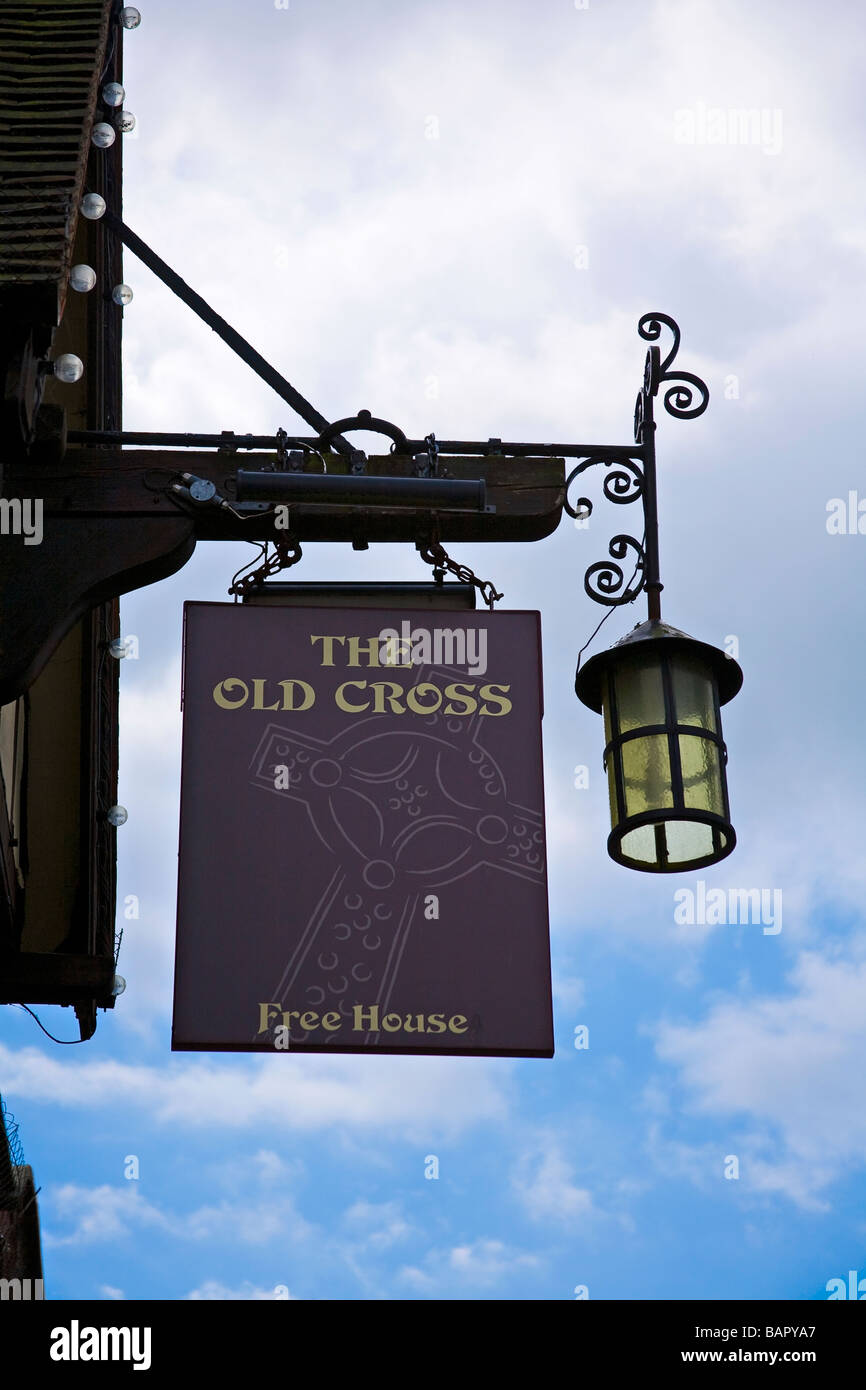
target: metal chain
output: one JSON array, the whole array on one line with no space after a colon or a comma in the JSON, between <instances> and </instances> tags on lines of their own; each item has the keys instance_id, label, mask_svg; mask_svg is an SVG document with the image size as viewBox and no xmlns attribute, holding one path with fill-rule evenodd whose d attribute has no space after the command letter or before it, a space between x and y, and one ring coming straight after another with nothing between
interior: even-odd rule
<instances>
[{"instance_id":1,"label":"metal chain","mask_svg":"<svg viewBox=\"0 0 866 1390\"><path fill-rule=\"evenodd\" d=\"M479 579L469 566L458 563L449 556L437 538L432 538L428 541L417 541L416 545L422 559L434 568L434 576L437 582L441 582L446 571L452 574L461 582L470 584L477 588L483 600L492 612L495 602L504 597L503 593L497 591L492 581Z\"/></svg>"},{"instance_id":2,"label":"metal chain","mask_svg":"<svg viewBox=\"0 0 866 1390\"><path fill-rule=\"evenodd\" d=\"M262 564L240 579L241 570L237 572L227 592L240 598L269 577L298 563L302 558L302 551L299 541L293 536L289 535L273 541L274 551L272 555L268 554L268 542L264 547Z\"/></svg>"}]
</instances>

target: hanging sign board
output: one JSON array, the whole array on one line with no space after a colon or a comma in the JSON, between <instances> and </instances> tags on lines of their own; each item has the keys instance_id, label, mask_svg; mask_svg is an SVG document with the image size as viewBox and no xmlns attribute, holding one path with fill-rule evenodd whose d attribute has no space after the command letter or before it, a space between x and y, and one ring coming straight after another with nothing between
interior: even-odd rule
<instances>
[{"instance_id":1,"label":"hanging sign board","mask_svg":"<svg viewBox=\"0 0 866 1390\"><path fill-rule=\"evenodd\" d=\"M538 613L186 603L184 614L183 751L173 1049L533 1056L553 1056L542 772L540 630Z\"/></svg>"}]
</instances>

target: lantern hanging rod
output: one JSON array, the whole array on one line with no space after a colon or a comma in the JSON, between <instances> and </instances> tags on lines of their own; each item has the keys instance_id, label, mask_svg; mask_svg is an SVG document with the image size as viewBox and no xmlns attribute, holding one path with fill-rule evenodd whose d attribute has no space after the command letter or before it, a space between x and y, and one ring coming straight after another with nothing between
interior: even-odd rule
<instances>
[{"instance_id":1,"label":"lantern hanging rod","mask_svg":"<svg viewBox=\"0 0 866 1390\"><path fill-rule=\"evenodd\" d=\"M231 432L215 433L180 433L166 432L69 430L68 443L89 446L135 446L207 448L221 449L232 452L240 449L278 451L280 440L274 435L235 434ZM598 461L618 462L629 459L643 459L644 451L642 444L618 445L569 444L502 441L496 437L485 441L437 440L439 454L516 457L550 457L591 458ZM407 439L394 449L394 453L411 455L428 452L427 439ZM287 442L317 448L321 447L320 436L288 436Z\"/></svg>"},{"instance_id":2,"label":"lantern hanging rod","mask_svg":"<svg viewBox=\"0 0 866 1390\"><path fill-rule=\"evenodd\" d=\"M115 214L108 210L104 213L104 222L134 254L175 294L205 322L260 377L310 426L322 432L330 428L329 422L225 320ZM334 447L342 454L349 456L353 454L352 446L338 434L333 439Z\"/></svg>"}]
</instances>

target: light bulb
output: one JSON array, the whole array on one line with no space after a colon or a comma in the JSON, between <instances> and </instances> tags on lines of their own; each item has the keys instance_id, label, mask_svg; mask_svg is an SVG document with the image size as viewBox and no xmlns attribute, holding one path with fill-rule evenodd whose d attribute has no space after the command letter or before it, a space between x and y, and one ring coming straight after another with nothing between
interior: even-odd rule
<instances>
[{"instance_id":1,"label":"light bulb","mask_svg":"<svg viewBox=\"0 0 866 1390\"><path fill-rule=\"evenodd\" d=\"M78 381L83 374L84 364L78 356L70 353L63 353L54 360L54 375L62 382L70 384Z\"/></svg>"},{"instance_id":2,"label":"light bulb","mask_svg":"<svg viewBox=\"0 0 866 1390\"><path fill-rule=\"evenodd\" d=\"M110 808L106 813L106 817L109 823L115 827L119 827L125 824L128 818L128 812L123 806L115 805Z\"/></svg>"},{"instance_id":3,"label":"light bulb","mask_svg":"<svg viewBox=\"0 0 866 1390\"><path fill-rule=\"evenodd\" d=\"M126 6L121 11L120 17L123 27L130 30L138 27L141 22L141 16L140 12L136 7L130 6Z\"/></svg>"},{"instance_id":4,"label":"light bulb","mask_svg":"<svg viewBox=\"0 0 866 1390\"><path fill-rule=\"evenodd\" d=\"M129 305L133 298L133 292L130 286L124 283L121 283L114 286L112 290L112 298L115 303L121 306Z\"/></svg>"},{"instance_id":5,"label":"light bulb","mask_svg":"<svg viewBox=\"0 0 866 1390\"><path fill-rule=\"evenodd\" d=\"M83 198L81 204L81 211L83 216L89 220L96 220L102 217L106 210L106 204L104 199L99 195L95 193L88 193Z\"/></svg>"},{"instance_id":6,"label":"light bulb","mask_svg":"<svg viewBox=\"0 0 866 1390\"><path fill-rule=\"evenodd\" d=\"M113 980L111 991L112 996L117 997L125 991L127 984L126 979L119 974L115 974Z\"/></svg>"},{"instance_id":7,"label":"light bulb","mask_svg":"<svg viewBox=\"0 0 866 1390\"><path fill-rule=\"evenodd\" d=\"M116 82L110 82L103 87L102 92L102 99L104 104L111 107L117 107L121 106L125 97L125 91L122 85Z\"/></svg>"},{"instance_id":8,"label":"light bulb","mask_svg":"<svg viewBox=\"0 0 866 1390\"><path fill-rule=\"evenodd\" d=\"M124 133L129 133L136 127L136 118L133 113L127 110L122 110L117 118L116 123L119 130Z\"/></svg>"},{"instance_id":9,"label":"light bulb","mask_svg":"<svg viewBox=\"0 0 866 1390\"><path fill-rule=\"evenodd\" d=\"M106 148L111 146L115 142L116 134L114 128L106 122L97 122L93 127L91 135L92 143L99 148Z\"/></svg>"},{"instance_id":10,"label":"light bulb","mask_svg":"<svg viewBox=\"0 0 866 1390\"><path fill-rule=\"evenodd\" d=\"M72 288L80 292L88 292L93 288L96 282L96 274L92 267L84 263L71 266L69 277L69 281Z\"/></svg>"},{"instance_id":11,"label":"light bulb","mask_svg":"<svg viewBox=\"0 0 866 1390\"><path fill-rule=\"evenodd\" d=\"M123 659L128 655L129 649L128 640L121 637L117 637L110 642L108 648L110 655L117 660Z\"/></svg>"}]
</instances>

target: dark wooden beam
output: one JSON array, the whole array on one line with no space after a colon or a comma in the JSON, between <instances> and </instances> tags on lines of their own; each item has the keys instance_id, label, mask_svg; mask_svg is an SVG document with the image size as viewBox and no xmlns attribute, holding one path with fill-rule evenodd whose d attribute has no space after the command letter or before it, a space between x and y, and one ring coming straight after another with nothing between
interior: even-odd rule
<instances>
[{"instance_id":1,"label":"dark wooden beam","mask_svg":"<svg viewBox=\"0 0 866 1390\"><path fill-rule=\"evenodd\" d=\"M102 1007L114 1007L112 991L115 969L114 958L63 954L55 952L17 952L0 955L0 1004L16 1003L69 1005L94 1000Z\"/></svg>"},{"instance_id":2,"label":"dark wooden beam","mask_svg":"<svg viewBox=\"0 0 866 1390\"><path fill-rule=\"evenodd\" d=\"M195 524L175 512L160 519L149 516L78 516L74 523L57 514L45 516L43 543L27 547L21 537L4 537L0 555L0 704L8 703L24 692L37 677L54 650L76 621L97 604L175 573L190 558L195 546Z\"/></svg>"}]
</instances>

